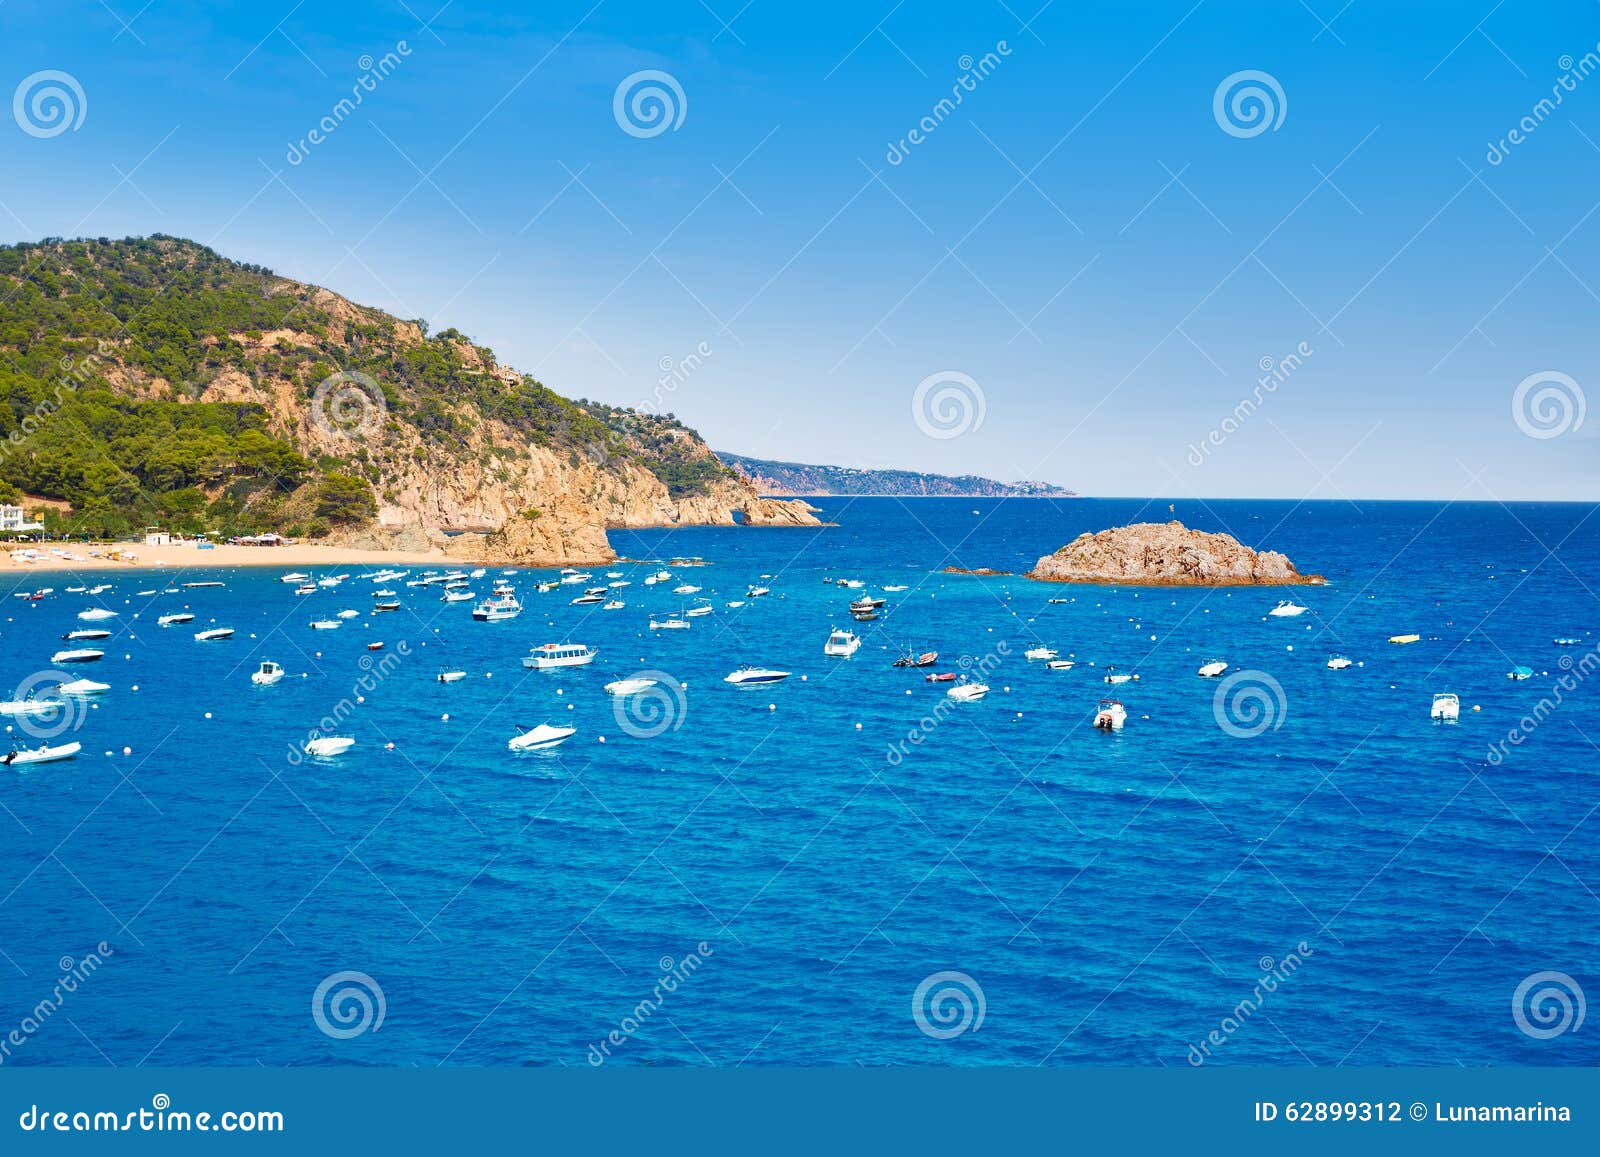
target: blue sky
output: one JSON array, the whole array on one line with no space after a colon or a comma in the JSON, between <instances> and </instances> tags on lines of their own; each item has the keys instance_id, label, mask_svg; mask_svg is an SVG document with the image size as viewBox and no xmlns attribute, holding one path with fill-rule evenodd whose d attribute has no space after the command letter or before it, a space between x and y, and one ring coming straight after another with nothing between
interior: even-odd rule
<instances>
[{"instance_id":1,"label":"blue sky","mask_svg":"<svg viewBox=\"0 0 1600 1157\"><path fill-rule=\"evenodd\" d=\"M1047 479L1093 494L1594 499L1598 414L1577 427L1575 405L1518 423L1512 404L1520 382L1544 374L1522 396L1574 403L1599 384L1600 74L1572 80L1600 41L1600 5L1568 0L1539 5L1350 2L1107 5L873 0L800 6L743 0L515 4L433 0L207 5L180 0L10 1L0 8L10 92L44 69L68 73L82 93L77 127L0 120L0 237L176 233L399 314L461 329L561 392L627 405L664 404L721 448L767 457ZM680 124L650 137L624 131L613 110L619 84L644 69L668 73L682 92ZM1282 94L1274 129L1217 120L1213 97L1227 76L1266 72ZM950 411L951 430L913 411L919 383L933 375L982 405ZM395 62L321 142L289 155L385 53ZM1309 349L1276 389L1258 391L1261 364ZM954 109L934 108L988 53L991 63ZM660 389L661 367L709 349L682 383ZM930 115L937 126L893 164L888 150ZM1487 150L1530 115L1535 126L1491 164ZM1560 106L1534 112L1566 75Z\"/></svg>"}]
</instances>

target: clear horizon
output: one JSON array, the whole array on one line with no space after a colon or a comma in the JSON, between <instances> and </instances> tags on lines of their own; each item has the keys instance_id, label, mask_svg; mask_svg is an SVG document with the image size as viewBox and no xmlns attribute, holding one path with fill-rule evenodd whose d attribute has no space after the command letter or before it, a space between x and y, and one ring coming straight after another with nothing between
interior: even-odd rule
<instances>
[{"instance_id":1,"label":"clear horizon","mask_svg":"<svg viewBox=\"0 0 1600 1157\"><path fill-rule=\"evenodd\" d=\"M460 330L564 395L673 412L720 450L781 461L1050 482L1089 496L1580 501L1596 497L1595 424L1582 416L1594 374L1596 184L1600 163L1600 25L1591 6L1562 1L1534 14L1427 3L1382 10L1213 2L1165 4L1136 12L1088 12L1052 5L1032 16L1001 5L824 5L799 14L762 6L652 8L594 0L529 13L509 4L356 2L331 13L248 2L223 11L176 0L122 13L91 3L72 21L38 0L12 0L0 12L14 58L7 172L0 179L0 240L172 233L393 313Z\"/></svg>"}]
</instances>

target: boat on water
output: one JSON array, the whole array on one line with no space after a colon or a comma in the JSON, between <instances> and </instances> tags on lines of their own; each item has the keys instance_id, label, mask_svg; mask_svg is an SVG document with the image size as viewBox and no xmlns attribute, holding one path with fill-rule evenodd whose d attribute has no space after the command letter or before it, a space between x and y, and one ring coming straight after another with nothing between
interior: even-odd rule
<instances>
[{"instance_id":1,"label":"boat on water","mask_svg":"<svg viewBox=\"0 0 1600 1157\"><path fill-rule=\"evenodd\" d=\"M973 702L984 698L988 693L990 689L988 685L977 682L958 681L946 691L946 697L961 702Z\"/></svg>"},{"instance_id":2,"label":"boat on water","mask_svg":"<svg viewBox=\"0 0 1600 1157\"><path fill-rule=\"evenodd\" d=\"M309 625L312 629L321 630L332 630L339 629L342 625L340 621L336 619L321 619L312 621Z\"/></svg>"},{"instance_id":3,"label":"boat on water","mask_svg":"<svg viewBox=\"0 0 1600 1157\"><path fill-rule=\"evenodd\" d=\"M508 748L513 751L532 751L549 749L558 746L576 733L576 728L555 726L548 724L541 724L513 737L508 743Z\"/></svg>"},{"instance_id":4,"label":"boat on water","mask_svg":"<svg viewBox=\"0 0 1600 1157\"><path fill-rule=\"evenodd\" d=\"M277 662L265 660L260 663L259 669L251 674L251 681L254 685L263 686L268 686L278 683L284 676L284 670Z\"/></svg>"},{"instance_id":5,"label":"boat on water","mask_svg":"<svg viewBox=\"0 0 1600 1157\"><path fill-rule=\"evenodd\" d=\"M940 652L932 651L917 654L907 651L892 661L892 666L896 668L921 668L930 667L937 663Z\"/></svg>"},{"instance_id":6,"label":"boat on water","mask_svg":"<svg viewBox=\"0 0 1600 1157\"><path fill-rule=\"evenodd\" d=\"M1436 693L1433 698L1430 713L1431 719L1451 721L1458 720L1460 710L1459 697L1452 693Z\"/></svg>"},{"instance_id":7,"label":"boat on water","mask_svg":"<svg viewBox=\"0 0 1600 1157\"><path fill-rule=\"evenodd\" d=\"M450 683L462 680L466 677L466 671L453 669L439 671L436 678L439 683Z\"/></svg>"},{"instance_id":8,"label":"boat on water","mask_svg":"<svg viewBox=\"0 0 1600 1157\"><path fill-rule=\"evenodd\" d=\"M673 593L681 595L686 595L699 593L702 588L692 584L685 583L673 588Z\"/></svg>"},{"instance_id":9,"label":"boat on water","mask_svg":"<svg viewBox=\"0 0 1600 1157\"><path fill-rule=\"evenodd\" d=\"M658 684L658 680L645 677L636 677L612 681L604 685L603 689L606 693L616 696L626 696L641 693Z\"/></svg>"},{"instance_id":10,"label":"boat on water","mask_svg":"<svg viewBox=\"0 0 1600 1157\"><path fill-rule=\"evenodd\" d=\"M111 637L112 632L104 629L81 629L68 632L61 637L65 641L88 640L99 640Z\"/></svg>"},{"instance_id":11,"label":"boat on water","mask_svg":"<svg viewBox=\"0 0 1600 1157\"><path fill-rule=\"evenodd\" d=\"M347 620L359 617L360 612L347 608L336 613L335 617L341 620Z\"/></svg>"},{"instance_id":12,"label":"boat on water","mask_svg":"<svg viewBox=\"0 0 1600 1157\"><path fill-rule=\"evenodd\" d=\"M1561 646L1574 646L1579 645L1580 641L1577 637L1557 637L1552 640L1554 645Z\"/></svg>"},{"instance_id":13,"label":"boat on water","mask_svg":"<svg viewBox=\"0 0 1600 1157\"><path fill-rule=\"evenodd\" d=\"M523 605L509 592L480 603L472 610L472 616L475 621L495 622L513 619L522 613Z\"/></svg>"},{"instance_id":14,"label":"boat on water","mask_svg":"<svg viewBox=\"0 0 1600 1157\"><path fill-rule=\"evenodd\" d=\"M673 614L663 619L651 618L648 625L650 630L686 630L691 628L692 624L686 619Z\"/></svg>"},{"instance_id":15,"label":"boat on water","mask_svg":"<svg viewBox=\"0 0 1600 1157\"><path fill-rule=\"evenodd\" d=\"M1047 661L1058 657L1058 651L1046 646L1037 646L1027 649L1024 653L1025 659Z\"/></svg>"},{"instance_id":16,"label":"boat on water","mask_svg":"<svg viewBox=\"0 0 1600 1157\"><path fill-rule=\"evenodd\" d=\"M854 621L861 622L870 622L877 621L882 617L878 611L870 609L864 610L852 611L851 616Z\"/></svg>"},{"instance_id":17,"label":"boat on water","mask_svg":"<svg viewBox=\"0 0 1600 1157\"><path fill-rule=\"evenodd\" d=\"M218 581L194 581L181 584L183 588L188 589L220 588L225 586L225 583Z\"/></svg>"},{"instance_id":18,"label":"boat on water","mask_svg":"<svg viewBox=\"0 0 1600 1157\"><path fill-rule=\"evenodd\" d=\"M400 603L396 600L387 600L374 603L373 611L376 613L387 612L394 612L400 610Z\"/></svg>"},{"instance_id":19,"label":"boat on water","mask_svg":"<svg viewBox=\"0 0 1600 1157\"><path fill-rule=\"evenodd\" d=\"M1124 705L1119 701L1112 699L1103 699L1099 702L1093 724L1095 728L1105 730L1119 730L1126 724L1127 714Z\"/></svg>"},{"instance_id":20,"label":"boat on water","mask_svg":"<svg viewBox=\"0 0 1600 1157\"><path fill-rule=\"evenodd\" d=\"M726 603L726 606L730 609L736 609L745 605L744 600L734 600Z\"/></svg>"},{"instance_id":21,"label":"boat on water","mask_svg":"<svg viewBox=\"0 0 1600 1157\"><path fill-rule=\"evenodd\" d=\"M534 648L522 661L524 666L533 669L553 669L586 665L593 662L598 653L596 649L580 643L547 643Z\"/></svg>"},{"instance_id":22,"label":"boat on water","mask_svg":"<svg viewBox=\"0 0 1600 1157\"><path fill-rule=\"evenodd\" d=\"M152 589L153 590L143 590L136 592L136 595L140 597L145 597L157 595L157 591Z\"/></svg>"},{"instance_id":23,"label":"boat on water","mask_svg":"<svg viewBox=\"0 0 1600 1157\"><path fill-rule=\"evenodd\" d=\"M309 583L305 583L296 588L294 593L301 596L315 594L318 588L315 584Z\"/></svg>"},{"instance_id":24,"label":"boat on water","mask_svg":"<svg viewBox=\"0 0 1600 1157\"><path fill-rule=\"evenodd\" d=\"M1108 684L1115 685L1121 685L1137 679L1137 675L1128 673L1118 672L1113 668L1107 668L1108 673L1104 677L1103 681Z\"/></svg>"},{"instance_id":25,"label":"boat on water","mask_svg":"<svg viewBox=\"0 0 1600 1157\"><path fill-rule=\"evenodd\" d=\"M713 613L714 607L712 603L706 600L699 600L696 604L685 611L684 615L689 618L705 616Z\"/></svg>"},{"instance_id":26,"label":"boat on water","mask_svg":"<svg viewBox=\"0 0 1600 1157\"><path fill-rule=\"evenodd\" d=\"M1391 636L1388 640L1389 643L1399 645L1413 644L1419 641L1421 637L1419 634L1400 634L1402 635Z\"/></svg>"},{"instance_id":27,"label":"boat on water","mask_svg":"<svg viewBox=\"0 0 1600 1157\"><path fill-rule=\"evenodd\" d=\"M751 586L747 589L746 598L749 599L764 597L770 594L770 588L763 586Z\"/></svg>"},{"instance_id":28,"label":"boat on water","mask_svg":"<svg viewBox=\"0 0 1600 1157\"><path fill-rule=\"evenodd\" d=\"M365 648L369 651L380 651L384 649L385 645L384 641L374 641L368 643Z\"/></svg>"},{"instance_id":29,"label":"boat on water","mask_svg":"<svg viewBox=\"0 0 1600 1157\"><path fill-rule=\"evenodd\" d=\"M670 581L672 577L671 571L665 569L661 569L654 573L654 577L658 583Z\"/></svg>"},{"instance_id":30,"label":"boat on water","mask_svg":"<svg viewBox=\"0 0 1600 1157\"><path fill-rule=\"evenodd\" d=\"M59 694L78 697L86 697L100 694L111 689L110 685L85 678L66 682L58 685L55 689Z\"/></svg>"},{"instance_id":31,"label":"boat on water","mask_svg":"<svg viewBox=\"0 0 1600 1157\"><path fill-rule=\"evenodd\" d=\"M1534 673L1533 668L1523 665L1513 666L1513 669L1506 674L1508 679L1514 681L1521 681L1526 680L1532 677Z\"/></svg>"},{"instance_id":32,"label":"boat on water","mask_svg":"<svg viewBox=\"0 0 1600 1157\"><path fill-rule=\"evenodd\" d=\"M893 585L884 585L881 589L889 593L896 593L903 592L909 589L909 586L905 584L895 584Z\"/></svg>"},{"instance_id":33,"label":"boat on water","mask_svg":"<svg viewBox=\"0 0 1600 1157\"><path fill-rule=\"evenodd\" d=\"M562 585L576 585L589 581L593 578L592 574L585 572L575 572L564 575L559 581Z\"/></svg>"},{"instance_id":34,"label":"boat on water","mask_svg":"<svg viewBox=\"0 0 1600 1157\"><path fill-rule=\"evenodd\" d=\"M743 666L723 678L725 683L739 687L749 687L765 685L780 682L790 676L790 672L753 666Z\"/></svg>"},{"instance_id":35,"label":"boat on water","mask_svg":"<svg viewBox=\"0 0 1600 1157\"><path fill-rule=\"evenodd\" d=\"M450 589L446 588L439 601L447 603L471 602L477 597L471 590L463 589Z\"/></svg>"},{"instance_id":36,"label":"boat on water","mask_svg":"<svg viewBox=\"0 0 1600 1157\"><path fill-rule=\"evenodd\" d=\"M79 594L86 593L88 587L81 585L77 586L70 586L65 589L67 593L74 593Z\"/></svg>"},{"instance_id":37,"label":"boat on water","mask_svg":"<svg viewBox=\"0 0 1600 1157\"><path fill-rule=\"evenodd\" d=\"M1053 597L1046 600L1049 605L1064 605L1068 603L1069 599L1058 597Z\"/></svg>"},{"instance_id":38,"label":"boat on water","mask_svg":"<svg viewBox=\"0 0 1600 1157\"><path fill-rule=\"evenodd\" d=\"M954 682L958 677L956 672L944 672L942 673L931 673L925 676L925 682L934 683Z\"/></svg>"},{"instance_id":39,"label":"boat on water","mask_svg":"<svg viewBox=\"0 0 1600 1157\"><path fill-rule=\"evenodd\" d=\"M603 595L586 593L570 600L570 605L578 606L591 605L598 605L602 604L606 601Z\"/></svg>"},{"instance_id":40,"label":"boat on water","mask_svg":"<svg viewBox=\"0 0 1600 1157\"><path fill-rule=\"evenodd\" d=\"M45 699L29 698L20 700L0 701L0 715L11 716L40 716L52 714L63 709L65 705L62 700L55 698Z\"/></svg>"},{"instance_id":41,"label":"boat on water","mask_svg":"<svg viewBox=\"0 0 1600 1157\"><path fill-rule=\"evenodd\" d=\"M58 651L51 658L51 664L57 664L95 662L104 658L105 651L84 648Z\"/></svg>"},{"instance_id":42,"label":"boat on water","mask_svg":"<svg viewBox=\"0 0 1600 1157\"><path fill-rule=\"evenodd\" d=\"M280 582L287 584L298 585L307 581L309 576L300 572L291 572L280 577Z\"/></svg>"},{"instance_id":43,"label":"boat on water","mask_svg":"<svg viewBox=\"0 0 1600 1157\"><path fill-rule=\"evenodd\" d=\"M217 641L229 639L235 634L234 629L225 627L202 630L194 634L195 641Z\"/></svg>"},{"instance_id":44,"label":"boat on water","mask_svg":"<svg viewBox=\"0 0 1600 1157\"><path fill-rule=\"evenodd\" d=\"M110 584L99 584L89 589L88 593L91 595L98 595L112 588Z\"/></svg>"},{"instance_id":45,"label":"boat on water","mask_svg":"<svg viewBox=\"0 0 1600 1157\"><path fill-rule=\"evenodd\" d=\"M346 752L354 746L356 741L353 737L333 736L324 736L309 739L304 746L306 754L321 758L327 758L337 756Z\"/></svg>"},{"instance_id":46,"label":"boat on water","mask_svg":"<svg viewBox=\"0 0 1600 1157\"><path fill-rule=\"evenodd\" d=\"M472 569L469 573L469 577L473 579L480 579L486 576L487 572L486 568L479 567Z\"/></svg>"},{"instance_id":47,"label":"boat on water","mask_svg":"<svg viewBox=\"0 0 1600 1157\"><path fill-rule=\"evenodd\" d=\"M1329 670L1342 670L1347 669L1352 666L1352 661L1345 655L1336 653L1329 656L1326 665Z\"/></svg>"},{"instance_id":48,"label":"boat on water","mask_svg":"<svg viewBox=\"0 0 1600 1157\"><path fill-rule=\"evenodd\" d=\"M833 630L824 646L823 652L826 656L837 657L850 657L858 650L861 644L861 638L850 631L840 630Z\"/></svg>"},{"instance_id":49,"label":"boat on water","mask_svg":"<svg viewBox=\"0 0 1600 1157\"><path fill-rule=\"evenodd\" d=\"M536 591L539 593L547 593L555 589L560 585L558 581L552 580L550 581L543 581L536 583Z\"/></svg>"},{"instance_id":50,"label":"boat on water","mask_svg":"<svg viewBox=\"0 0 1600 1157\"><path fill-rule=\"evenodd\" d=\"M1291 600L1282 600L1267 614L1271 617L1294 617L1304 613L1310 608L1296 603Z\"/></svg>"},{"instance_id":51,"label":"boat on water","mask_svg":"<svg viewBox=\"0 0 1600 1157\"><path fill-rule=\"evenodd\" d=\"M622 600L617 599L613 599L605 602L602 606L602 611L612 611L624 609L626 605Z\"/></svg>"},{"instance_id":52,"label":"boat on water","mask_svg":"<svg viewBox=\"0 0 1600 1157\"><path fill-rule=\"evenodd\" d=\"M14 766L54 762L74 758L81 750L81 745L78 741L56 746L44 745L30 749L14 749L0 759L0 763Z\"/></svg>"},{"instance_id":53,"label":"boat on water","mask_svg":"<svg viewBox=\"0 0 1600 1157\"><path fill-rule=\"evenodd\" d=\"M90 608L78 613L77 618L82 621L102 621L117 617L118 612L104 608Z\"/></svg>"},{"instance_id":54,"label":"boat on water","mask_svg":"<svg viewBox=\"0 0 1600 1157\"><path fill-rule=\"evenodd\" d=\"M1047 662L1047 668L1053 670L1071 670L1075 665L1075 661L1070 659L1055 659Z\"/></svg>"},{"instance_id":55,"label":"boat on water","mask_svg":"<svg viewBox=\"0 0 1600 1157\"><path fill-rule=\"evenodd\" d=\"M1220 676L1226 672L1228 665L1225 660L1217 659L1209 659L1197 671L1197 676L1208 678Z\"/></svg>"},{"instance_id":56,"label":"boat on water","mask_svg":"<svg viewBox=\"0 0 1600 1157\"><path fill-rule=\"evenodd\" d=\"M159 626L166 627L172 625L192 622L195 618L194 614L186 612L179 612L159 616L157 621Z\"/></svg>"}]
</instances>

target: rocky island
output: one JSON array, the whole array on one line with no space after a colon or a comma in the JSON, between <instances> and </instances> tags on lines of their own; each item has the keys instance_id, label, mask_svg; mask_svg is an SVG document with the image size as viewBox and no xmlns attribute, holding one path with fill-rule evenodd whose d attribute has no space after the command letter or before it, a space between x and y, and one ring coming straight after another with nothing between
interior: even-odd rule
<instances>
[{"instance_id":1,"label":"rocky island","mask_svg":"<svg viewBox=\"0 0 1600 1157\"><path fill-rule=\"evenodd\" d=\"M1140 523L1082 535L1050 555L1041 558L1027 577L1045 581L1106 584L1224 586L1229 585L1280 585L1324 582L1321 575L1301 575L1286 556L1276 551L1254 551L1229 535L1192 530L1175 520L1167 523Z\"/></svg>"}]
</instances>

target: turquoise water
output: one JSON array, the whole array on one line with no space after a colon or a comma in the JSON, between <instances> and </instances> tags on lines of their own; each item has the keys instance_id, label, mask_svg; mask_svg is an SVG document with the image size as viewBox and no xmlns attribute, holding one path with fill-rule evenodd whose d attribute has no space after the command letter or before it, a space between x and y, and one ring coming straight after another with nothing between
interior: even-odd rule
<instances>
[{"instance_id":1,"label":"turquoise water","mask_svg":"<svg viewBox=\"0 0 1600 1157\"><path fill-rule=\"evenodd\" d=\"M23 1064L1596 1064L1595 1026L1563 1018L1539 979L1513 1016L1518 985L1543 971L1600 990L1600 857L1595 850L1600 709L1580 673L1597 640L1593 506L1177 502L1177 517L1282 551L1330 585L1289 591L1078 588L937 573L948 564L1020 570L1083 530L1169 516L1166 500L824 500L827 529L612 532L629 558L701 555L673 584L644 587L653 565L626 563L618 613L567 605L580 587L533 593L531 571L514 579L530 609L511 623L470 622L470 606L399 586L404 611L312 631L310 619L368 609L373 583L297 596L268 569L167 574L168 582L220 578L228 585L139 598L156 578L117 572L98 602L119 611L105 661L68 670L113 685L92 710L74 711L72 762L0 771L0 1061ZM9 690L46 668L97 575L14 576L14 590L49 584L43 601L6 600L2 676ZM950 710L941 687L889 665L904 647L940 650L940 669L987 671L985 700ZM600 648L590 668L530 672L519 659L534 644L572 639ZM1119 734L1089 728L1106 665L1138 674L1119 689L1129 725ZM697 583L718 609L683 633L645 629L685 600L669 590ZM512 755L506 741L541 721L578 728L555 753ZM336 760L292 753L326 715L358 746ZM1554 686L1563 656L1577 665L1525 742L1489 752ZM720 679L745 661L795 672L763 690L733 690ZM663 693L618 704L605 681L657 671ZM1221 705L1195 668L1215 656L1244 674ZM821 654L830 627L855 627L863 648L848 661ZM883 594L881 621L853 624L844 606L853 593ZM1049 644L1078 665L1052 672L1022 652ZM1428 718L1434 691L1456 691L1457 723ZM248 681L261 658L290 676L271 688ZM1298 619L1265 613L1290 593L1311 609ZM187 607L198 617L187 627L158 627L156 615ZM238 634L199 644L195 629L220 624ZM750 582L773 594L731 610Z\"/></svg>"}]
</instances>

